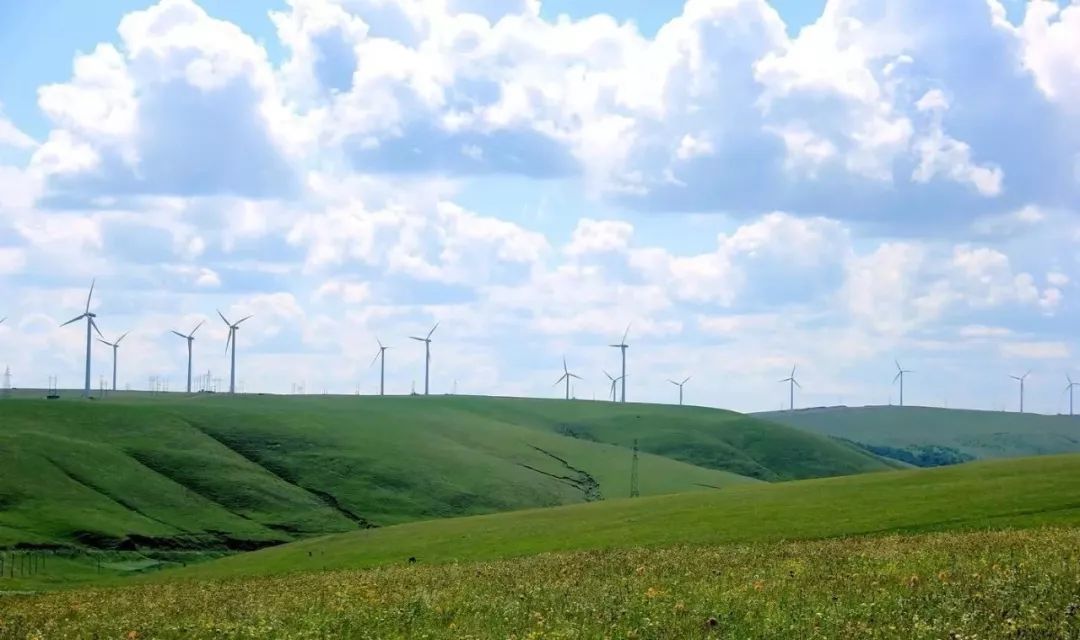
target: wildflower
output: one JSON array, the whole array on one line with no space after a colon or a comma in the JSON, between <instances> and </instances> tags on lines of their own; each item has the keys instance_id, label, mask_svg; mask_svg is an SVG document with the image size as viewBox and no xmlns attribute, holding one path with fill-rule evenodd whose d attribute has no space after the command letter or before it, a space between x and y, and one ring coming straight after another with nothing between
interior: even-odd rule
<instances>
[{"instance_id":1,"label":"wildflower","mask_svg":"<svg viewBox=\"0 0 1080 640\"><path fill-rule=\"evenodd\" d=\"M763 580L759 579L753 582L753 588L757 591L762 591L764 587L765 583Z\"/></svg>"},{"instance_id":2,"label":"wildflower","mask_svg":"<svg viewBox=\"0 0 1080 640\"><path fill-rule=\"evenodd\" d=\"M130 630L126 635L127 640L136 640L139 638L139 634L137 630Z\"/></svg>"},{"instance_id":3,"label":"wildflower","mask_svg":"<svg viewBox=\"0 0 1080 640\"><path fill-rule=\"evenodd\" d=\"M663 592L655 587L650 587L645 593L645 597L652 599L658 597Z\"/></svg>"},{"instance_id":4,"label":"wildflower","mask_svg":"<svg viewBox=\"0 0 1080 640\"><path fill-rule=\"evenodd\" d=\"M640 566L636 568L635 573L638 575L643 575L646 569L646 567L644 566Z\"/></svg>"},{"instance_id":5,"label":"wildflower","mask_svg":"<svg viewBox=\"0 0 1080 640\"><path fill-rule=\"evenodd\" d=\"M920 583L920 579L918 575L912 575L907 579L907 584L909 588L913 588L917 587Z\"/></svg>"},{"instance_id":6,"label":"wildflower","mask_svg":"<svg viewBox=\"0 0 1080 640\"><path fill-rule=\"evenodd\" d=\"M680 601L675 604L673 609L676 613L680 613L684 611L686 608L684 603Z\"/></svg>"}]
</instances>

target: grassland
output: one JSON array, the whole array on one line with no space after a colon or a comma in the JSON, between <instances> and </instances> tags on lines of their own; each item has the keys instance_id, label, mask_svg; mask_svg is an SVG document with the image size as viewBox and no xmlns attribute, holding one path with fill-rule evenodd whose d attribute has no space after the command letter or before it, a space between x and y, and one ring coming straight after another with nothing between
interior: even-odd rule
<instances>
[{"instance_id":1,"label":"grassland","mask_svg":"<svg viewBox=\"0 0 1080 640\"><path fill-rule=\"evenodd\" d=\"M641 436L640 488L643 495L721 488L768 479L796 478L880 470L888 465L846 444L729 412L676 407L456 397L400 397L146 396L120 394L94 402L16 398L3 400L0 439L0 547L74 545L99 549L244 550L321 534L427 519L577 503L629 495L630 459L626 440Z\"/></svg>"},{"instance_id":2,"label":"grassland","mask_svg":"<svg viewBox=\"0 0 1080 640\"><path fill-rule=\"evenodd\" d=\"M757 417L814 433L858 443L878 454L922 466L963 461L1080 452L1080 417L1058 416L918 407L873 406L869 407L834 407L753 414Z\"/></svg>"},{"instance_id":3,"label":"grassland","mask_svg":"<svg viewBox=\"0 0 1080 640\"><path fill-rule=\"evenodd\" d=\"M0 637L11 638L529 638L662 638L937 639L1080 638L1080 531L1068 530L892 536L882 538L548 554L513 560L437 566L395 566L366 571L337 571L192 583L178 582L0 598Z\"/></svg>"},{"instance_id":4,"label":"grassland","mask_svg":"<svg viewBox=\"0 0 1080 640\"><path fill-rule=\"evenodd\" d=\"M380 529L332 535L242 554L161 574L173 577L215 578L334 568L363 568L402 562L412 556L425 563L480 561L556 552L694 544L709 545L869 535L1080 525L1080 455L974 463L937 469L892 472L774 484L736 485L719 491L663 496L414 523Z\"/></svg>"}]
</instances>

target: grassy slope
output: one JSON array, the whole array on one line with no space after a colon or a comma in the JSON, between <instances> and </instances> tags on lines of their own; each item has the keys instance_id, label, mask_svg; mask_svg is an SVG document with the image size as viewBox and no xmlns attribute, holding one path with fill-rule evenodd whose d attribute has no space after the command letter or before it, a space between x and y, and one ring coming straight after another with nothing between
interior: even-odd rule
<instances>
[{"instance_id":1,"label":"grassy slope","mask_svg":"<svg viewBox=\"0 0 1080 640\"><path fill-rule=\"evenodd\" d=\"M784 426L733 412L699 407L683 407L649 404L621 404L589 402L568 403L534 399L472 398L451 398L454 404L475 414L487 414L505 422L549 430L573 437L630 447L637 438L641 450L705 467L727 470L742 475L772 481L843 475L884 470L889 464L859 449L842 445L816 434L794 433Z\"/></svg>"},{"instance_id":2,"label":"grassy slope","mask_svg":"<svg viewBox=\"0 0 1080 640\"><path fill-rule=\"evenodd\" d=\"M932 470L902 471L787 483L737 486L721 491L608 502L458 519L412 523L395 527L329 536L249 553L165 573L159 576L219 577L334 568L358 568L400 562L413 555L425 562L480 560L533 554L543 552L660 545L770 541L898 532L1024 527L1048 524L1075 525L1080 521L1080 455L976 463Z\"/></svg>"},{"instance_id":3,"label":"grassy slope","mask_svg":"<svg viewBox=\"0 0 1080 640\"><path fill-rule=\"evenodd\" d=\"M878 406L874 407L836 407L756 414L760 418L817 433L871 445L901 448L936 446L949 448L979 459L984 459L1080 452L1080 418L1026 414L917 407Z\"/></svg>"},{"instance_id":4,"label":"grassy slope","mask_svg":"<svg viewBox=\"0 0 1080 640\"><path fill-rule=\"evenodd\" d=\"M830 440L721 411L661 406L453 397L425 398L154 396L119 394L106 401L12 399L3 401L0 435L0 547L17 543L166 546L245 548L320 533L351 530L368 523L383 525L429 518L573 503L629 495L630 451L620 445L640 436L643 450L670 455L641 454L640 489L644 496L753 482L723 469L735 469L770 479L885 469L884 463ZM567 425L589 431L592 440L564 435ZM694 466L679 459L713 467Z\"/></svg>"}]
</instances>

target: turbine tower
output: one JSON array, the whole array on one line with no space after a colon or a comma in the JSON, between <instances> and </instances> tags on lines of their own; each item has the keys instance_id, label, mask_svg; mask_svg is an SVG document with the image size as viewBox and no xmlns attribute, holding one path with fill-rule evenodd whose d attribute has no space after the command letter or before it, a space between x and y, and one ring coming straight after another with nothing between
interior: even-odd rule
<instances>
[{"instance_id":1,"label":"turbine tower","mask_svg":"<svg viewBox=\"0 0 1080 640\"><path fill-rule=\"evenodd\" d=\"M785 382L789 383L789 411L793 411L794 407L794 390L797 385L801 390L801 386L798 382L795 377L796 365L793 365L793 368L789 377L785 379L780 380L781 383Z\"/></svg>"},{"instance_id":2,"label":"turbine tower","mask_svg":"<svg viewBox=\"0 0 1080 640\"><path fill-rule=\"evenodd\" d=\"M668 381L672 384L678 387L679 391L679 405L682 406L683 404L683 393L685 384L692 378L688 375L682 382L678 382L669 379Z\"/></svg>"},{"instance_id":3,"label":"turbine tower","mask_svg":"<svg viewBox=\"0 0 1080 640\"><path fill-rule=\"evenodd\" d=\"M195 333L202 325L206 321L200 321L189 334L186 335L173 330L172 333L186 340L187 342L188 361L187 368L187 392L189 395L192 391L192 347Z\"/></svg>"},{"instance_id":4,"label":"turbine tower","mask_svg":"<svg viewBox=\"0 0 1080 640\"><path fill-rule=\"evenodd\" d=\"M626 403L626 350L630 347L626 342L630 325L628 325L623 337L623 338L619 344L612 344L611 347L620 349L621 353L621 375L619 379L621 382L621 402Z\"/></svg>"},{"instance_id":5,"label":"turbine tower","mask_svg":"<svg viewBox=\"0 0 1080 640\"><path fill-rule=\"evenodd\" d=\"M566 400L571 400L571 392L570 387L572 379L584 380L581 377L568 371L566 360L564 356L563 360L564 374L554 383L556 386L565 381L566 391Z\"/></svg>"},{"instance_id":6,"label":"turbine tower","mask_svg":"<svg viewBox=\"0 0 1080 640\"><path fill-rule=\"evenodd\" d=\"M378 338L377 342L379 345L379 350L369 367L373 365L376 361L381 360L380 371L380 380L379 395L381 396L385 395L385 352L389 347L384 346Z\"/></svg>"},{"instance_id":7,"label":"turbine tower","mask_svg":"<svg viewBox=\"0 0 1080 640\"><path fill-rule=\"evenodd\" d=\"M614 377L609 373L605 370L603 372L610 382L610 397L612 402L616 402L616 392L618 383L621 379L621 377L619 378Z\"/></svg>"},{"instance_id":8,"label":"turbine tower","mask_svg":"<svg viewBox=\"0 0 1080 640\"><path fill-rule=\"evenodd\" d=\"M899 363L900 362L894 360L897 369L897 373L893 380L894 385L899 380L900 387L899 404L900 408L904 406L903 394L904 384L904 375L908 373L912 373L915 371L909 370L904 370Z\"/></svg>"},{"instance_id":9,"label":"turbine tower","mask_svg":"<svg viewBox=\"0 0 1080 640\"><path fill-rule=\"evenodd\" d=\"M1067 378L1068 384L1065 390L1069 392L1069 415L1072 416L1074 415L1073 408L1073 388L1080 385L1079 383L1072 381L1071 376L1067 373Z\"/></svg>"},{"instance_id":10,"label":"turbine tower","mask_svg":"<svg viewBox=\"0 0 1080 640\"><path fill-rule=\"evenodd\" d=\"M230 353L230 345L231 347L230 382L229 393L235 395L236 369L236 347L237 343L236 334L240 324L253 316L249 315L234 323L230 323L225 317L219 309L218 314L227 326L229 331L227 340L226 353Z\"/></svg>"},{"instance_id":11,"label":"turbine tower","mask_svg":"<svg viewBox=\"0 0 1080 640\"><path fill-rule=\"evenodd\" d=\"M414 336L410 338L425 343L425 368L424 391L424 396L429 395L429 384L430 362L431 361L430 352L431 337L439 325L437 321L436 323L424 338L416 337Z\"/></svg>"},{"instance_id":12,"label":"turbine tower","mask_svg":"<svg viewBox=\"0 0 1080 640\"><path fill-rule=\"evenodd\" d=\"M98 333L99 337L103 337L94 320L96 314L90 312L90 304L96 280L92 280L92 282L84 313L62 324L61 326L66 326L85 318L87 320L86 337L85 382L84 380L84 397L89 399L91 391L91 362L92 330Z\"/></svg>"},{"instance_id":13,"label":"turbine tower","mask_svg":"<svg viewBox=\"0 0 1080 640\"><path fill-rule=\"evenodd\" d=\"M1019 412L1024 414L1024 396L1025 382L1026 378L1030 375L1031 371L1029 369L1024 375L1020 376L1011 376L1009 377L1019 382L1020 396Z\"/></svg>"},{"instance_id":14,"label":"turbine tower","mask_svg":"<svg viewBox=\"0 0 1080 640\"><path fill-rule=\"evenodd\" d=\"M112 391L117 391L117 370L118 350L120 343L129 332L125 332L121 336L111 343L101 338L97 339L102 343L112 348L113 357L112 378Z\"/></svg>"}]
</instances>

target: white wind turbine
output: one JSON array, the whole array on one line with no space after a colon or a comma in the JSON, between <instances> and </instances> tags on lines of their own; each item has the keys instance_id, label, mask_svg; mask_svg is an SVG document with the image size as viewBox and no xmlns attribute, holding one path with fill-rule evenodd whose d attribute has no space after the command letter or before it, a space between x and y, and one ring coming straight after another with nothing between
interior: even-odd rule
<instances>
[{"instance_id":1,"label":"white wind turbine","mask_svg":"<svg viewBox=\"0 0 1080 640\"><path fill-rule=\"evenodd\" d=\"M683 405L683 393L685 384L692 378L688 376L683 381L679 382L674 381L669 379L668 381L672 384L678 387L679 391L679 406Z\"/></svg>"},{"instance_id":2,"label":"white wind turbine","mask_svg":"<svg viewBox=\"0 0 1080 640\"><path fill-rule=\"evenodd\" d=\"M118 349L121 342L129 332L125 332L121 336L111 343L99 337L99 342L111 347L113 356L112 379L112 391L117 391L117 371Z\"/></svg>"},{"instance_id":3,"label":"white wind turbine","mask_svg":"<svg viewBox=\"0 0 1080 640\"><path fill-rule=\"evenodd\" d=\"M621 375L619 379L621 382L621 402L626 403L626 351L630 345L626 342L630 326L629 323L623 337L620 343L608 345L613 348L619 348L621 353Z\"/></svg>"},{"instance_id":4,"label":"white wind turbine","mask_svg":"<svg viewBox=\"0 0 1080 640\"><path fill-rule=\"evenodd\" d=\"M612 402L615 402L617 397L616 392L618 383L621 379L621 377L618 378L613 376L604 369L603 372L610 382L610 397Z\"/></svg>"},{"instance_id":5,"label":"white wind turbine","mask_svg":"<svg viewBox=\"0 0 1080 640\"><path fill-rule=\"evenodd\" d=\"M380 380L379 395L381 396L385 395L385 352L389 347L383 345L377 337L377 342L379 345L379 350L369 367L374 364L376 360L381 360L380 371Z\"/></svg>"},{"instance_id":6,"label":"white wind turbine","mask_svg":"<svg viewBox=\"0 0 1080 640\"><path fill-rule=\"evenodd\" d=\"M61 326L66 326L85 318L87 320L86 337L85 381L84 384L84 397L89 398L91 391L91 362L92 330L98 333L99 337L103 337L94 320L96 314L90 312L90 304L96 280L92 280L92 282L84 313L62 324Z\"/></svg>"},{"instance_id":7,"label":"white wind turbine","mask_svg":"<svg viewBox=\"0 0 1080 640\"><path fill-rule=\"evenodd\" d=\"M904 399L903 395L904 387L904 375L908 373L913 373L914 371L910 370L906 370L902 368L898 361L894 361L897 369L897 373L893 380L894 385L899 379L899 389L900 393L899 398L899 406L904 407Z\"/></svg>"},{"instance_id":8,"label":"white wind turbine","mask_svg":"<svg viewBox=\"0 0 1080 640\"><path fill-rule=\"evenodd\" d=\"M1011 378L1019 382L1020 399L1019 410L1020 414L1024 413L1024 402L1025 382L1026 378L1030 375L1031 371L1029 370L1021 376L1014 376L1010 375Z\"/></svg>"},{"instance_id":9,"label":"white wind turbine","mask_svg":"<svg viewBox=\"0 0 1080 640\"><path fill-rule=\"evenodd\" d=\"M793 411L794 407L794 390L797 385L801 390L801 386L798 382L795 377L796 365L793 365L793 368L789 377L778 381L782 383L785 382L789 383L789 410Z\"/></svg>"},{"instance_id":10,"label":"white wind turbine","mask_svg":"<svg viewBox=\"0 0 1080 640\"><path fill-rule=\"evenodd\" d=\"M1072 381L1071 376L1068 374L1066 375L1068 383L1065 389L1069 394L1069 415L1072 416L1074 415L1073 408L1073 388L1080 385L1079 383Z\"/></svg>"},{"instance_id":11,"label":"white wind turbine","mask_svg":"<svg viewBox=\"0 0 1080 640\"><path fill-rule=\"evenodd\" d=\"M438 321L424 338L412 336L411 339L425 343L425 369L424 396L429 395L429 381L430 363L431 359L430 354L431 337L439 325Z\"/></svg>"},{"instance_id":12,"label":"white wind turbine","mask_svg":"<svg viewBox=\"0 0 1080 640\"><path fill-rule=\"evenodd\" d=\"M236 352L237 343L236 334L240 324L254 316L249 315L241 319L235 323L231 323L225 317L219 309L218 314L227 326L229 331L227 340L226 351L228 354L231 347L230 385L229 390L229 394L235 394Z\"/></svg>"},{"instance_id":13,"label":"white wind turbine","mask_svg":"<svg viewBox=\"0 0 1080 640\"><path fill-rule=\"evenodd\" d=\"M570 400L571 396L571 391L570 387L572 379L584 380L581 377L568 371L566 360L564 356L563 361L564 374L554 383L556 386L565 381L566 389L566 400Z\"/></svg>"},{"instance_id":14,"label":"white wind turbine","mask_svg":"<svg viewBox=\"0 0 1080 640\"><path fill-rule=\"evenodd\" d=\"M205 321L200 321L189 334L186 335L173 330L172 333L186 340L187 344L188 361L187 364L187 393L190 394L192 389L192 349L195 332L203 325Z\"/></svg>"}]
</instances>

